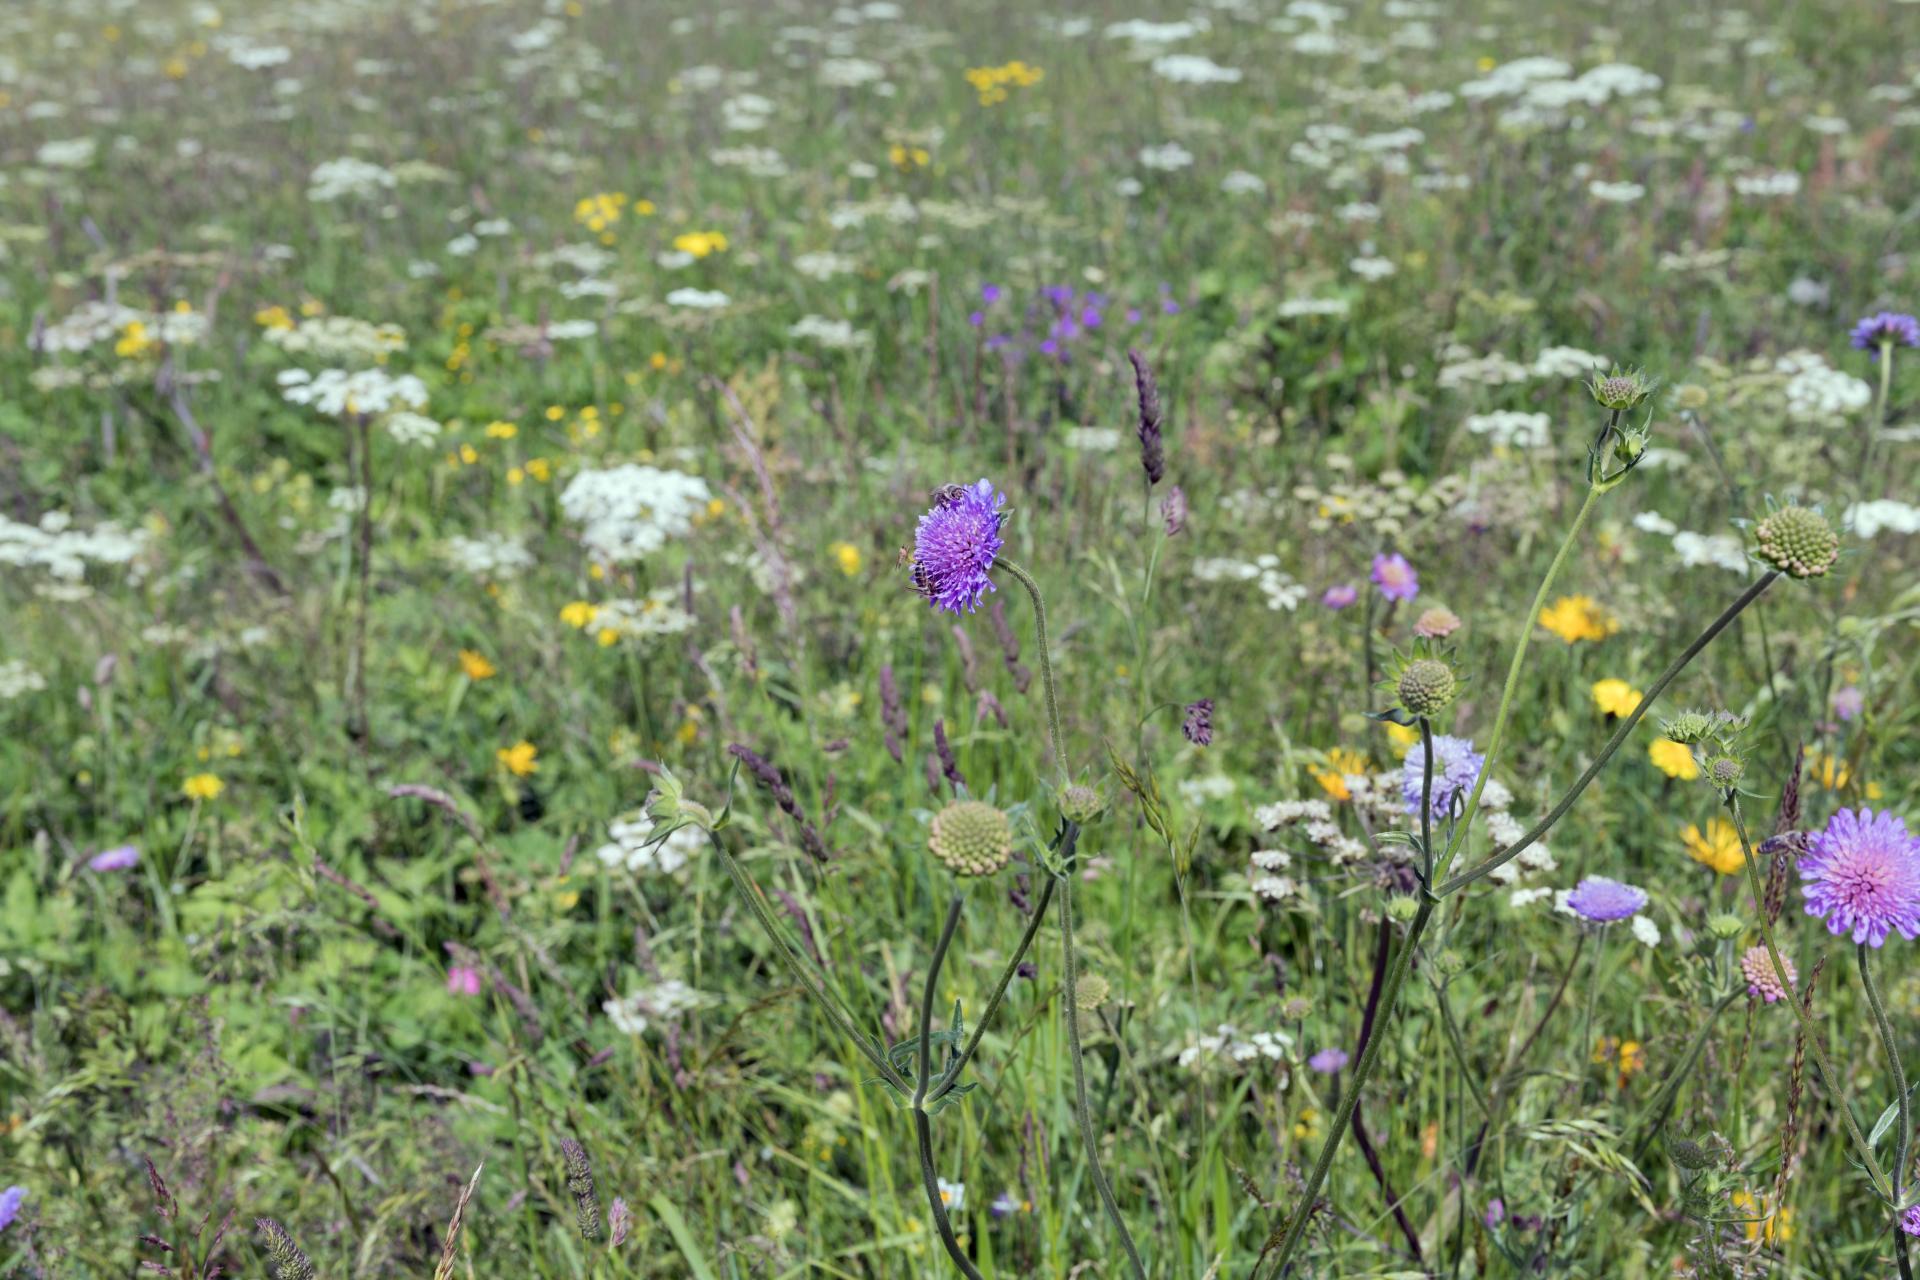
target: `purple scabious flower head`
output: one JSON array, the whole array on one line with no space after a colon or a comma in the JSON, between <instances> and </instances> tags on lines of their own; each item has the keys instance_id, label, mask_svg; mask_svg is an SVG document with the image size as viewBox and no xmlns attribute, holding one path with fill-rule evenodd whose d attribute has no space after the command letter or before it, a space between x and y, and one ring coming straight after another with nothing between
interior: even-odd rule
<instances>
[{"instance_id":1,"label":"purple scabious flower head","mask_svg":"<svg viewBox=\"0 0 1920 1280\"><path fill-rule=\"evenodd\" d=\"M1346 608L1356 602L1358 595L1357 588L1348 582L1328 587L1321 597L1321 604L1328 609L1337 611Z\"/></svg>"},{"instance_id":2,"label":"purple scabious flower head","mask_svg":"<svg viewBox=\"0 0 1920 1280\"><path fill-rule=\"evenodd\" d=\"M1859 716L1864 708L1864 693L1858 686L1850 684L1835 691L1831 697L1831 706L1834 714L1842 721L1851 721Z\"/></svg>"},{"instance_id":3,"label":"purple scabious flower head","mask_svg":"<svg viewBox=\"0 0 1920 1280\"><path fill-rule=\"evenodd\" d=\"M1310 1057L1307 1064L1311 1070L1323 1074L1331 1075L1345 1068L1351 1059L1345 1050L1335 1047L1330 1047L1321 1050Z\"/></svg>"},{"instance_id":4,"label":"purple scabious flower head","mask_svg":"<svg viewBox=\"0 0 1920 1280\"><path fill-rule=\"evenodd\" d=\"M1007 517L1003 509L1006 498L985 477L973 486L948 486L937 492L934 506L919 520L911 566L912 585L933 607L957 613L974 611L985 593L996 589L988 574L1004 543L999 533Z\"/></svg>"},{"instance_id":5,"label":"purple scabious flower head","mask_svg":"<svg viewBox=\"0 0 1920 1280\"><path fill-rule=\"evenodd\" d=\"M1807 914L1824 918L1830 932L1876 948L1883 945L1890 929L1911 940L1920 935L1920 838L1911 834L1903 820L1891 813L1863 809L1836 812L1798 863Z\"/></svg>"},{"instance_id":6,"label":"purple scabious flower head","mask_svg":"<svg viewBox=\"0 0 1920 1280\"><path fill-rule=\"evenodd\" d=\"M1496 1197L1489 1202L1483 1216L1483 1222L1489 1230L1495 1229L1505 1221L1506 1213L1504 1202L1501 1198Z\"/></svg>"},{"instance_id":7,"label":"purple scabious flower head","mask_svg":"<svg viewBox=\"0 0 1920 1280\"><path fill-rule=\"evenodd\" d=\"M1379 553L1373 557L1370 576L1384 598L1390 601L1410 601L1417 596L1419 589L1417 574L1405 557L1398 553Z\"/></svg>"},{"instance_id":8,"label":"purple scabious flower head","mask_svg":"<svg viewBox=\"0 0 1920 1280\"><path fill-rule=\"evenodd\" d=\"M1485 756L1474 751L1471 740L1442 734L1433 736L1434 763L1431 787L1431 813L1436 821L1445 819L1456 796L1464 797L1475 784L1485 763ZM1409 815L1418 819L1425 778L1425 751L1423 743L1414 743L1403 760L1402 787L1403 799Z\"/></svg>"},{"instance_id":9,"label":"purple scabious flower head","mask_svg":"<svg viewBox=\"0 0 1920 1280\"><path fill-rule=\"evenodd\" d=\"M1920 321L1910 314L1885 311L1862 318L1850 332L1851 345L1855 348L1869 351L1877 360L1881 348L1886 345L1901 345L1909 347L1920 347Z\"/></svg>"},{"instance_id":10,"label":"purple scabious flower head","mask_svg":"<svg viewBox=\"0 0 1920 1280\"><path fill-rule=\"evenodd\" d=\"M139 856L137 847L131 844L127 844L100 852L91 857L87 863L88 868L95 872L117 871L129 869L137 865Z\"/></svg>"},{"instance_id":11,"label":"purple scabious flower head","mask_svg":"<svg viewBox=\"0 0 1920 1280\"><path fill-rule=\"evenodd\" d=\"M1740 961L1741 970L1748 983L1750 996L1760 997L1769 1005L1787 997L1790 992L1781 983L1765 946L1755 945L1744 952ZM1789 983L1797 982L1797 972L1790 957L1783 954L1780 958Z\"/></svg>"},{"instance_id":12,"label":"purple scabious flower head","mask_svg":"<svg viewBox=\"0 0 1920 1280\"><path fill-rule=\"evenodd\" d=\"M1202 698L1186 706L1182 729L1184 735L1189 742L1202 747L1210 746L1213 739L1212 713L1215 705L1211 698Z\"/></svg>"},{"instance_id":13,"label":"purple scabious flower head","mask_svg":"<svg viewBox=\"0 0 1920 1280\"><path fill-rule=\"evenodd\" d=\"M1903 1232L1909 1236L1920 1237L1920 1203L1905 1209L1900 1220L1900 1225Z\"/></svg>"},{"instance_id":14,"label":"purple scabious flower head","mask_svg":"<svg viewBox=\"0 0 1920 1280\"><path fill-rule=\"evenodd\" d=\"M0 1192L0 1231L4 1231L17 1217L26 1195L25 1187L18 1185L11 1185Z\"/></svg>"},{"instance_id":15,"label":"purple scabious flower head","mask_svg":"<svg viewBox=\"0 0 1920 1280\"><path fill-rule=\"evenodd\" d=\"M1586 920L1596 923L1610 923L1630 918L1646 905L1647 896L1644 890L1606 877L1592 876L1582 879L1568 896L1567 907Z\"/></svg>"}]
</instances>

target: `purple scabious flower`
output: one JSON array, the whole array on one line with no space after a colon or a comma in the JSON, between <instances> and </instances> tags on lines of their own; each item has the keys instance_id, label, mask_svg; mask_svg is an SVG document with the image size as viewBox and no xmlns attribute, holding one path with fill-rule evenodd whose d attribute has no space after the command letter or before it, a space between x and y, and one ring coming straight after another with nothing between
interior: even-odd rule
<instances>
[{"instance_id":1,"label":"purple scabious flower","mask_svg":"<svg viewBox=\"0 0 1920 1280\"><path fill-rule=\"evenodd\" d=\"M1756 945L1745 950L1740 961L1742 975L1747 979L1750 996L1760 998L1770 1004L1787 997L1790 991L1782 985L1766 946ZM1797 972L1791 958L1783 954L1779 959L1789 982L1797 982Z\"/></svg>"},{"instance_id":2,"label":"purple scabious flower","mask_svg":"<svg viewBox=\"0 0 1920 1280\"><path fill-rule=\"evenodd\" d=\"M1419 589L1417 574L1405 557L1398 553L1379 553L1373 557L1370 576L1384 598L1390 601L1410 601L1417 596Z\"/></svg>"},{"instance_id":3,"label":"purple scabious flower","mask_svg":"<svg viewBox=\"0 0 1920 1280\"><path fill-rule=\"evenodd\" d=\"M912 584L934 607L956 613L974 611L985 593L995 589L988 573L1004 543L999 533L1007 517L1003 510L1005 499L985 477L973 486L948 486L937 493L934 506L919 520L911 568Z\"/></svg>"},{"instance_id":4,"label":"purple scabious flower","mask_svg":"<svg viewBox=\"0 0 1920 1280\"><path fill-rule=\"evenodd\" d=\"M1920 935L1920 838L1911 834L1901 817L1863 808L1856 811L1842 810L1834 814L1798 863L1807 914L1824 918L1830 932L1876 948L1883 945L1890 929L1911 940Z\"/></svg>"},{"instance_id":5,"label":"purple scabious flower","mask_svg":"<svg viewBox=\"0 0 1920 1280\"><path fill-rule=\"evenodd\" d=\"M90 870L97 872L115 871L129 869L137 865L139 855L137 847L131 843L97 853L87 861L87 865Z\"/></svg>"},{"instance_id":6,"label":"purple scabious flower","mask_svg":"<svg viewBox=\"0 0 1920 1280\"><path fill-rule=\"evenodd\" d=\"M1203 747L1210 746L1213 739L1212 713L1215 705L1211 698L1202 698L1186 706L1182 729L1184 735L1190 743Z\"/></svg>"},{"instance_id":7,"label":"purple scabious flower","mask_svg":"<svg viewBox=\"0 0 1920 1280\"><path fill-rule=\"evenodd\" d=\"M1591 876L1582 879L1568 896L1566 906L1583 918L1594 923L1610 923L1630 918L1646 904L1647 896L1644 890L1606 877Z\"/></svg>"},{"instance_id":8,"label":"purple scabious flower","mask_svg":"<svg viewBox=\"0 0 1920 1280\"><path fill-rule=\"evenodd\" d=\"M1445 820L1456 796L1464 797L1474 786L1485 763L1485 756L1474 751L1471 740L1442 734L1433 736L1434 762L1431 790L1431 812L1435 820ZM1404 758L1402 780L1403 799L1409 815L1418 819L1425 778L1425 751L1423 743L1415 743Z\"/></svg>"},{"instance_id":9,"label":"purple scabious flower","mask_svg":"<svg viewBox=\"0 0 1920 1280\"><path fill-rule=\"evenodd\" d=\"M1831 706L1834 714L1842 721L1851 721L1859 716L1864 708L1864 693L1858 686L1850 684L1835 691L1831 698Z\"/></svg>"},{"instance_id":10,"label":"purple scabious flower","mask_svg":"<svg viewBox=\"0 0 1920 1280\"><path fill-rule=\"evenodd\" d=\"M1489 1202L1483 1216L1483 1222L1489 1230L1495 1229L1505 1221L1506 1213L1504 1202L1501 1198L1496 1197Z\"/></svg>"},{"instance_id":11,"label":"purple scabious flower","mask_svg":"<svg viewBox=\"0 0 1920 1280\"><path fill-rule=\"evenodd\" d=\"M1903 345L1909 347L1920 347L1920 321L1910 314L1885 311L1862 318L1850 332L1851 345L1855 348L1869 351L1877 360L1881 348L1886 345Z\"/></svg>"},{"instance_id":12,"label":"purple scabious flower","mask_svg":"<svg viewBox=\"0 0 1920 1280\"><path fill-rule=\"evenodd\" d=\"M1900 1225L1903 1232L1909 1236L1920 1237L1920 1203L1905 1209L1900 1220Z\"/></svg>"},{"instance_id":13,"label":"purple scabious flower","mask_svg":"<svg viewBox=\"0 0 1920 1280\"><path fill-rule=\"evenodd\" d=\"M25 1187L18 1185L11 1185L0 1192L0 1231L4 1231L17 1217L26 1195Z\"/></svg>"},{"instance_id":14,"label":"purple scabious flower","mask_svg":"<svg viewBox=\"0 0 1920 1280\"><path fill-rule=\"evenodd\" d=\"M1357 588L1348 582L1328 587L1321 597L1321 604L1328 609L1337 611L1346 608L1356 602L1358 595Z\"/></svg>"},{"instance_id":15,"label":"purple scabious flower","mask_svg":"<svg viewBox=\"0 0 1920 1280\"><path fill-rule=\"evenodd\" d=\"M1321 1050L1310 1057L1307 1064L1313 1071L1323 1074L1331 1075L1345 1068L1351 1059L1345 1050L1335 1047L1330 1047Z\"/></svg>"}]
</instances>

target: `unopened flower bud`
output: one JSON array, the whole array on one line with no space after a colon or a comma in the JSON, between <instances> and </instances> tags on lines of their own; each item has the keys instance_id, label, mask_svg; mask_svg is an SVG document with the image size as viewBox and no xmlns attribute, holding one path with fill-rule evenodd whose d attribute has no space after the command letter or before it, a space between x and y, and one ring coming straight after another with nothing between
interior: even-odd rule
<instances>
[{"instance_id":1,"label":"unopened flower bud","mask_svg":"<svg viewBox=\"0 0 1920 1280\"><path fill-rule=\"evenodd\" d=\"M1005 814L993 805L978 800L961 800L950 804L934 816L929 831L929 849L937 859L956 875L967 876L991 875L1007 865L1011 857L1013 840L1011 825Z\"/></svg>"},{"instance_id":2,"label":"unopened flower bud","mask_svg":"<svg viewBox=\"0 0 1920 1280\"><path fill-rule=\"evenodd\" d=\"M1410 923L1419 913L1419 903L1413 896L1397 894L1388 899L1386 906L1386 913L1389 918L1397 923L1404 924Z\"/></svg>"},{"instance_id":3,"label":"unopened flower bud","mask_svg":"<svg viewBox=\"0 0 1920 1280\"><path fill-rule=\"evenodd\" d=\"M1712 915L1707 921L1707 930L1711 936L1720 941L1730 941L1741 936L1746 927L1745 923L1738 915L1724 912Z\"/></svg>"},{"instance_id":4,"label":"unopened flower bud","mask_svg":"<svg viewBox=\"0 0 1920 1280\"><path fill-rule=\"evenodd\" d=\"M1801 579L1825 575L1838 558L1839 537L1825 517L1811 508L1790 505L1773 512L1755 527L1759 558L1792 578Z\"/></svg>"}]
</instances>

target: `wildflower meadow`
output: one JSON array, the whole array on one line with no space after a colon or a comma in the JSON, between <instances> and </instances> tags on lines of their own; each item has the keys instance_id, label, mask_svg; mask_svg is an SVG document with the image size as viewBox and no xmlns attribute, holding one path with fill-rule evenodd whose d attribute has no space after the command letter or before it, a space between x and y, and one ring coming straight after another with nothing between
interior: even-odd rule
<instances>
[{"instance_id":1,"label":"wildflower meadow","mask_svg":"<svg viewBox=\"0 0 1920 1280\"><path fill-rule=\"evenodd\" d=\"M8 0L0 31L0 1277L1110 1280L1913 1279L1920 1212L1920 291L1920 4L1910 0L1581 5L1562 0L951 0Z\"/></svg>"}]
</instances>

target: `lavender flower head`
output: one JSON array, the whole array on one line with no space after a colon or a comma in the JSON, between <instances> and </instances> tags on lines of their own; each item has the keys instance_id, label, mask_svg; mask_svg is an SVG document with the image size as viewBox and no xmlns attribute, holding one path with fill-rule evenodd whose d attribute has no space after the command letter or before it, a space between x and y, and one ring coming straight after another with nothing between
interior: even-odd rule
<instances>
[{"instance_id":1,"label":"lavender flower head","mask_svg":"<svg viewBox=\"0 0 1920 1280\"><path fill-rule=\"evenodd\" d=\"M1419 589L1417 574L1405 557L1398 553L1379 553L1373 557L1370 576L1384 598L1390 601L1410 601L1417 596Z\"/></svg>"},{"instance_id":2,"label":"lavender flower head","mask_svg":"<svg viewBox=\"0 0 1920 1280\"><path fill-rule=\"evenodd\" d=\"M1789 992L1780 982L1767 949L1759 944L1744 951L1740 961L1741 970L1748 983L1749 995L1761 998L1769 1005L1787 997ZM1797 972L1790 957L1783 954L1780 960L1789 982L1797 982Z\"/></svg>"},{"instance_id":3,"label":"lavender flower head","mask_svg":"<svg viewBox=\"0 0 1920 1280\"><path fill-rule=\"evenodd\" d=\"M995 589L988 573L1004 543L999 533L1007 517L1003 510L1005 499L985 477L973 486L948 486L935 493L935 505L919 520L911 567L912 585L933 607L957 613L974 611L985 593Z\"/></svg>"},{"instance_id":4,"label":"lavender flower head","mask_svg":"<svg viewBox=\"0 0 1920 1280\"><path fill-rule=\"evenodd\" d=\"M13 1185L0 1192L0 1231L4 1231L16 1218L26 1195L25 1186Z\"/></svg>"},{"instance_id":5,"label":"lavender flower head","mask_svg":"<svg viewBox=\"0 0 1920 1280\"><path fill-rule=\"evenodd\" d=\"M1215 706L1211 698L1202 698L1186 706L1182 730L1187 740L1195 745L1203 747L1210 746L1213 739L1212 713Z\"/></svg>"},{"instance_id":6,"label":"lavender flower head","mask_svg":"<svg viewBox=\"0 0 1920 1280\"><path fill-rule=\"evenodd\" d=\"M1605 877L1592 876L1582 879L1568 896L1566 906L1583 918L1594 923L1610 923L1626 919L1636 914L1646 904L1647 896L1642 889Z\"/></svg>"},{"instance_id":7,"label":"lavender flower head","mask_svg":"<svg viewBox=\"0 0 1920 1280\"><path fill-rule=\"evenodd\" d=\"M1863 318L1855 325L1850 334L1851 345L1855 348L1869 351L1878 360L1880 349L1886 345L1903 345L1909 347L1920 347L1920 321L1910 314L1883 311Z\"/></svg>"},{"instance_id":8,"label":"lavender flower head","mask_svg":"<svg viewBox=\"0 0 1920 1280\"><path fill-rule=\"evenodd\" d=\"M1310 1057L1307 1064L1311 1070L1323 1074L1331 1075L1345 1068L1351 1059L1345 1050L1335 1047L1330 1047L1321 1050Z\"/></svg>"},{"instance_id":9,"label":"lavender flower head","mask_svg":"<svg viewBox=\"0 0 1920 1280\"><path fill-rule=\"evenodd\" d=\"M1833 714L1843 721L1851 721L1857 718L1864 709L1864 693L1858 686L1850 684L1842 687L1833 693L1830 700Z\"/></svg>"},{"instance_id":10,"label":"lavender flower head","mask_svg":"<svg viewBox=\"0 0 1920 1280\"><path fill-rule=\"evenodd\" d=\"M1358 598L1358 590L1351 583L1342 583L1328 587L1321 597L1321 604L1330 610L1338 611L1352 605Z\"/></svg>"},{"instance_id":11,"label":"lavender flower head","mask_svg":"<svg viewBox=\"0 0 1920 1280\"><path fill-rule=\"evenodd\" d=\"M1445 820L1456 796L1464 798L1474 785L1485 763L1485 757L1475 751L1470 740L1442 734L1433 736L1434 762L1431 790L1431 812L1435 820ZM1409 750L1403 762L1402 788L1404 804L1409 815L1418 818L1425 779L1425 750L1423 744L1415 743Z\"/></svg>"},{"instance_id":12,"label":"lavender flower head","mask_svg":"<svg viewBox=\"0 0 1920 1280\"><path fill-rule=\"evenodd\" d=\"M1903 1232L1909 1236L1920 1237L1920 1203L1906 1209L1900 1218L1900 1225Z\"/></svg>"},{"instance_id":13,"label":"lavender flower head","mask_svg":"<svg viewBox=\"0 0 1920 1280\"><path fill-rule=\"evenodd\" d=\"M87 861L88 868L95 872L117 871L129 869L137 865L139 854L136 846L129 844L99 852Z\"/></svg>"},{"instance_id":14,"label":"lavender flower head","mask_svg":"<svg viewBox=\"0 0 1920 1280\"><path fill-rule=\"evenodd\" d=\"M1824 918L1831 934L1850 934L1853 941L1880 948L1891 929L1910 940L1920 935L1920 838L1911 834L1900 817L1865 809L1837 811L1814 840L1812 849L1798 863L1807 914Z\"/></svg>"},{"instance_id":15,"label":"lavender flower head","mask_svg":"<svg viewBox=\"0 0 1920 1280\"><path fill-rule=\"evenodd\" d=\"M1504 1202L1501 1198L1496 1197L1489 1202L1483 1216L1483 1221L1486 1227L1490 1230L1496 1229L1505 1221L1506 1213Z\"/></svg>"}]
</instances>

